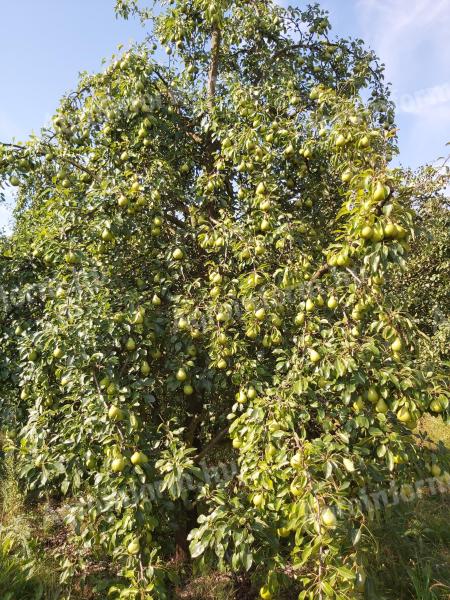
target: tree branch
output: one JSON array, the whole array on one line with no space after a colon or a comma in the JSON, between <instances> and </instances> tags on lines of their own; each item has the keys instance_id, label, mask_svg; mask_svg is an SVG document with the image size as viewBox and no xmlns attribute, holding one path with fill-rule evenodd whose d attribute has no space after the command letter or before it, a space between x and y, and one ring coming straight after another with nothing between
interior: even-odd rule
<instances>
[{"instance_id":1,"label":"tree branch","mask_svg":"<svg viewBox=\"0 0 450 600\"><path fill-rule=\"evenodd\" d=\"M195 458L195 462L198 462L207 455L209 451L217 445L228 433L229 430L228 427L218 433L201 451Z\"/></svg>"}]
</instances>

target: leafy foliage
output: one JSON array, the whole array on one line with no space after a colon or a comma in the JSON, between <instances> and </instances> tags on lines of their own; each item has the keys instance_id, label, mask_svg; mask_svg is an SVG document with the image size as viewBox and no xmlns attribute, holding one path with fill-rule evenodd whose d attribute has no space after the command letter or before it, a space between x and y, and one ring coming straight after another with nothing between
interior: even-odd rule
<instances>
[{"instance_id":1,"label":"leafy foliage","mask_svg":"<svg viewBox=\"0 0 450 600\"><path fill-rule=\"evenodd\" d=\"M438 192L442 184L439 176L430 177L429 171L425 170L420 175L421 186L426 188L427 193L415 200L415 207L418 217L416 238L412 246L406 269L403 273L392 278L391 294L396 296L410 314L414 316L420 329L432 338L432 346L438 362L449 358L448 351L450 340L449 310L450 284L448 274L450 266L450 207L448 197L440 193L432 193L432 185Z\"/></svg>"},{"instance_id":2,"label":"leafy foliage","mask_svg":"<svg viewBox=\"0 0 450 600\"><path fill-rule=\"evenodd\" d=\"M23 145L3 145L2 178L18 188L15 232L3 242L0 267L9 303L2 311L2 403L12 434L20 428L21 475L29 488L77 497L69 518L83 547L100 547L110 554L122 581L110 592L124 598L168 598L168 558L186 559L188 536L191 555L200 568L208 564L250 572L262 583L261 596L270 599L287 578L294 581L300 598L357 597L364 588L367 543L363 535L366 517L354 502L363 486L370 492L393 481L404 482L427 467L443 473L430 449L415 444L412 432L420 416L430 411L448 416L448 391L444 374L427 375L426 340L417 335L416 325L384 287L390 272L405 267L414 226L414 185L407 173L388 167L396 148L393 114L380 65L362 43L330 38L328 17L317 7L285 10L269 2L177 0L155 19L155 34L175 58L172 66L164 69L152 59L152 45L140 46L113 60L103 73L82 76L78 89L63 99L50 129ZM236 460L237 469L228 477L210 479L206 465ZM146 18L134 2L119 2L116 9L125 17L135 12ZM75 567L66 561L67 578ZM347 517L336 519L335 508Z\"/></svg>"}]
</instances>

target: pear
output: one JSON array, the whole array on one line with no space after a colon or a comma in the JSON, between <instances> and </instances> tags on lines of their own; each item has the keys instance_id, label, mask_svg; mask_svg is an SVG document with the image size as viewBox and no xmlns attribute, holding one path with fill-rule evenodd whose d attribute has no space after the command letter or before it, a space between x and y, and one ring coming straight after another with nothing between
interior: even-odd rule
<instances>
[{"instance_id":1,"label":"pear","mask_svg":"<svg viewBox=\"0 0 450 600\"><path fill-rule=\"evenodd\" d=\"M290 529L286 527L282 527L277 529L277 535L282 538L285 538L289 536L290 534Z\"/></svg>"},{"instance_id":2,"label":"pear","mask_svg":"<svg viewBox=\"0 0 450 600\"><path fill-rule=\"evenodd\" d=\"M328 308L332 310L334 310L337 308L338 304L338 300L333 296L332 296L328 299L327 304Z\"/></svg>"},{"instance_id":3,"label":"pear","mask_svg":"<svg viewBox=\"0 0 450 600\"><path fill-rule=\"evenodd\" d=\"M255 316L258 321L264 321L266 314L266 312L264 308L261 308L255 311Z\"/></svg>"},{"instance_id":4,"label":"pear","mask_svg":"<svg viewBox=\"0 0 450 600\"><path fill-rule=\"evenodd\" d=\"M133 352L136 348L136 344L133 338L129 337L126 343L126 349L131 352L132 350Z\"/></svg>"},{"instance_id":5,"label":"pear","mask_svg":"<svg viewBox=\"0 0 450 600\"><path fill-rule=\"evenodd\" d=\"M433 399L430 404L430 410L436 413L440 413L443 412L444 408L441 402L437 399Z\"/></svg>"},{"instance_id":6,"label":"pear","mask_svg":"<svg viewBox=\"0 0 450 600\"><path fill-rule=\"evenodd\" d=\"M362 396L358 396L357 400L353 403L353 408L357 413L364 409L364 405L365 407L364 402Z\"/></svg>"},{"instance_id":7,"label":"pear","mask_svg":"<svg viewBox=\"0 0 450 600\"><path fill-rule=\"evenodd\" d=\"M267 188L264 182L260 182L257 187L256 190L256 194L259 195L265 195L267 191Z\"/></svg>"},{"instance_id":8,"label":"pear","mask_svg":"<svg viewBox=\"0 0 450 600\"><path fill-rule=\"evenodd\" d=\"M246 394L249 400L250 399L255 399L257 395L256 389L254 387L250 386L247 390Z\"/></svg>"},{"instance_id":9,"label":"pear","mask_svg":"<svg viewBox=\"0 0 450 600\"><path fill-rule=\"evenodd\" d=\"M263 219L261 222L260 227L261 231L266 232L270 230L270 223L267 219Z\"/></svg>"},{"instance_id":10,"label":"pear","mask_svg":"<svg viewBox=\"0 0 450 600\"><path fill-rule=\"evenodd\" d=\"M378 392L375 387L371 386L368 389L367 394L367 398L370 402L375 403L378 401L379 397L379 396Z\"/></svg>"},{"instance_id":11,"label":"pear","mask_svg":"<svg viewBox=\"0 0 450 600\"><path fill-rule=\"evenodd\" d=\"M409 411L408 407L404 406L398 410L397 415L398 420L404 423L411 421L411 415Z\"/></svg>"},{"instance_id":12,"label":"pear","mask_svg":"<svg viewBox=\"0 0 450 600\"><path fill-rule=\"evenodd\" d=\"M140 465L144 464L148 462L148 459L144 452L138 451L137 451L131 456L130 460L133 465Z\"/></svg>"},{"instance_id":13,"label":"pear","mask_svg":"<svg viewBox=\"0 0 450 600\"><path fill-rule=\"evenodd\" d=\"M397 234L397 228L395 224L393 223L388 223L384 228L384 233L385 237L395 238Z\"/></svg>"},{"instance_id":14,"label":"pear","mask_svg":"<svg viewBox=\"0 0 450 600\"><path fill-rule=\"evenodd\" d=\"M178 321L178 328L183 331L187 330L189 325L188 321L183 317L181 317Z\"/></svg>"},{"instance_id":15,"label":"pear","mask_svg":"<svg viewBox=\"0 0 450 600\"><path fill-rule=\"evenodd\" d=\"M375 408L378 413L382 413L385 414L389 409L388 405L386 403L383 398L380 398L376 404Z\"/></svg>"},{"instance_id":16,"label":"pear","mask_svg":"<svg viewBox=\"0 0 450 600\"><path fill-rule=\"evenodd\" d=\"M264 600L272 600L273 597L271 592L269 588L266 586L262 586L260 589L259 594L261 599Z\"/></svg>"},{"instance_id":17,"label":"pear","mask_svg":"<svg viewBox=\"0 0 450 600\"><path fill-rule=\"evenodd\" d=\"M330 508L326 508L321 514L321 519L323 524L328 528L332 528L336 526L337 519L334 513Z\"/></svg>"},{"instance_id":18,"label":"pear","mask_svg":"<svg viewBox=\"0 0 450 600\"><path fill-rule=\"evenodd\" d=\"M307 312L310 312L314 310L315 306L314 302L312 299L308 298L306 301L305 307Z\"/></svg>"},{"instance_id":19,"label":"pear","mask_svg":"<svg viewBox=\"0 0 450 600\"><path fill-rule=\"evenodd\" d=\"M380 223L374 227L374 230L372 238L375 243L382 241L384 238L384 232L383 228Z\"/></svg>"},{"instance_id":20,"label":"pear","mask_svg":"<svg viewBox=\"0 0 450 600\"><path fill-rule=\"evenodd\" d=\"M28 360L32 362L36 361L38 357L38 354L36 350L34 349L33 349L29 352L28 356Z\"/></svg>"},{"instance_id":21,"label":"pear","mask_svg":"<svg viewBox=\"0 0 450 600\"><path fill-rule=\"evenodd\" d=\"M187 378L187 374L185 369L184 368L180 368L177 372L176 375L176 379L181 382L184 382Z\"/></svg>"},{"instance_id":22,"label":"pear","mask_svg":"<svg viewBox=\"0 0 450 600\"><path fill-rule=\"evenodd\" d=\"M132 555L135 555L139 553L140 549L140 545L139 540L135 539L128 544L127 549L128 553Z\"/></svg>"},{"instance_id":23,"label":"pear","mask_svg":"<svg viewBox=\"0 0 450 600\"><path fill-rule=\"evenodd\" d=\"M377 182L373 195L373 197L374 201L379 202L384 201L389 193L389 189L380 182Z\"/></svg>"},{"instance_id":24,"label":"pear","mask_svg":"<svg viewBox=\"0 0 450 600\"><path fill-rule=\"evenodd\" d=\"M143 361L142 362L140 368L141 373L145 376L149 375L149 374L151 370L149 363L145 360Z\"/></svg>"},{"instance_id":25,"label":"pear","mask_svg":"<svg viewBox=\"0 0 450 600\"><path fill-rule=\"evenodd\" d=\"M122 420L124 416L123 412L120 408L115 405L111 405L108 411L108 416L111 420L118 421Z\"/></svg>"},{"instance_id":26,"label":"pear","mask_svg":"<svg viewBox=\"0 0 450 600\"><path fill-rule=\"evenodd\" d=\"M360 139L359 146L359 147L364 148L364 149L369 147L370 143L370 141L367 135L365 135Z\"/></svg>"},{"instance_id":27,"label":"pear","mask_svg":"<svg viewBox=\"0 0 450 600\"><path fill-rule=\"evenodd\" d=\"M262 495L263 494L255 494L252 501L253 501L254 506L259 508L260 507L262 506L264 499Z\"/></svg>"},{"instance_id":28,"label":"pear","mask_svg":"<svg viewBox=\"0 0 450 600\"><path fill-rule=\"evenodd\" d=\"M400 352L403 348L403 343L400 337L396 337L392 344L391 343L391 348L393 352Z\"/></svg>"},{"instance_id":29,"label":"pear","mask_svg":"<svg viewBox=\"0 0 450 600\"><path fill-rule=\"evenodd\" d=\"M361 237L366 240L368 240L372 239L374 232L371 226L367 225L363 227L363 228L361 231Z\"/></svg>"},{"instance_id":30,"label":"pear","mask_svg":"<svg viewBox=\"0 0 450 600\"><path fill-rule=\"evenodd\" d=\"M111 470L114 472L122 472L125 468L126 464L125 459L121 456L119 456L112 461L111 466Z\"/></svg>"},{"instance_id":31,"label":"pear","mask_svg":"<svg viewBox=\"0 0 450 600\"><path fill-rule=\"evenodd\" d=\"M316 363L320 361L321 357L319 353L316 350L312 349L309 351L310 359L313 363Z\"/></svg>"},{"instance_id":32,"label":"pear","mask_svg":"<svg viewBox=\"0 0 450 600\"><path fill-rule=\"evenodd\" d=\"M345 183L350 181L352 177L352 173L351 170L347 169L342 173L341 178L342 182L344 182Z\"/></svg>"},{"instance_id":33,"label":"pear","mask_svg":"<svg viewBox=\"0 0 450 600\"><path fill-rule=\"evenodd\" d=\"M302 312L301 312L296 315L294 322L296 326L300 326L304 324L305 320L305 314Z\"/></svg>"}]
</instances>

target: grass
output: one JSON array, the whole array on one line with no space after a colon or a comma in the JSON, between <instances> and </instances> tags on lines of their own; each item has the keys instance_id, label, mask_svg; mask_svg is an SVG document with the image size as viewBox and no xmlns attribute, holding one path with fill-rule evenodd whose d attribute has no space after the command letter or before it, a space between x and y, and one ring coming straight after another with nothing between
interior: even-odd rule
<instances>
[{"instance_id":1,"label":"grass","mask_svg":"<svg viewBox=\"0 0 450 600\"><path fill-rule=\"evenodd\" d=\"M426 415L422 418L421 427L422 429L427 432L431 439L436 443L440 442L450 451L450 426L445 424L439 417L434 417L430 415Z\"/></svg>"},{"instance_id":2,"label":"grass","mask_svg":"<svg viewBox=\"0 0 450 600\"><path fill-rule=\"evenodd\" d=\"M367 600L438 600L450 598L450 496L446 494L437 494L423 497L410 504L402 504L390 509L381 517L373 531L377 544L377 550L372 557L371 572L371 579L368 583ZM422 420L420 427L421 431L426 432L432 441L450 450L450 426L444 424L441 419L426 415Z\"/></svg>"},{"instance_id":3,"label":"grass","mask_svg":"<svg viewBox=\"0 0 450 600\"><path fill-rule=\"evenodd\" d=\"M11 546L8 539L4 539L0 547L0 600L63 600L58 585L53 579L52 573L44 569L44 564L36 563L34 557L30 557L28 561L16 551Z\"/></svg>"},{"instance_id":4,"label":"grass","mask_svg":"<svg viewBox=\"0 0 450 600\"><path fill-rule=\"evenodd\" d=\"M450 597L450 504L448 496L439 495L421 499L410 505L403 505L389 512L374 530L378 547L372 558L372 582L369 586L368 600L436 600Z\"/></svg>"},{"instance_id":5,"label":"grass","mask_svg":"<svg viewBox=\"0 0 450 600\"><path fill-rule=\"evenodd\" d=\"M29 510L24 504L23 497L18 486L13 460L11 456L6 456L2 462L2 483L0 491L0 600L62 600L58 583L58 576L55 565L51 561L35 537L36 527L34 520L39 516ZM45 527L45 520L40 519L43 531L51 531Z\"/></svg>"}]
</instances>

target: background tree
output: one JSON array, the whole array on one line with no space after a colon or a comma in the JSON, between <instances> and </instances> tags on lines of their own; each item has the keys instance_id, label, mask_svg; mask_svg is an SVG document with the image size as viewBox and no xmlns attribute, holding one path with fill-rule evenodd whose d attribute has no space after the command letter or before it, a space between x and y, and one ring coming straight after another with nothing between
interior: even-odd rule
<instances>
[{"instance_id":1,"label":"background tree","mask_svg":"<svg viewBox=\"0 0 450 600\"><path fill-rule=\"evenodd\" d=\"M413 207L416 213L416 235L413 242L405 271L396 274L391 278L390 287L392 295L400 299L406 311L415 317L418 328L432 338L431 346L438 362L449 359L448 350L450 342L449 310L450 282L448 275L450 264L450 209L448 196L441 192L446 183L447 171L439 169L435 172L425 167L414 180L421 186L421 193L415 195Z\"/></svg>"},{"instance_id":2,"label":"background tree","mask_svg":"<svg viewBox=\"0 0 450 600\"><path fill-rule=\"evenodd\" d=\"M283 9L265 0L176 0L154 19L154 33L175 59L170 67L161 67L152 59L153 41L116 57L103 73L82 76L78 88L62 100L51 127L23 145L3 145L2 178L18 188L15 232L5 243L1 263L8 280L28 301L17 310L3 312L2 339L10 365L2 380L2 399L16 388L22 426L19 438L21 473L28 488L75 496L69 518L84 548L102 548L111 555L120 578L115 590L120 597L170 597L167 559L187 560L189 551L198 564L249 572L261 584L260 597L269 598L290 581L301 598L355 597L364 589L367 541L363 535L366 516L355 500L363 487L369 492L394 481L408 483L412 473L428 468L441 477L437 456L415 442L411 432L424 411L447 414L448 395L443 374L430 379L423 341L395 297L387 296L384 282L392 269L405 265L413 223L414 182L401 170L388 167L396 148L393 112L378 61L361 43L331 38L328 17L316 5L305 10ZM213 464L222 458L239 463L236 476L211 483L200 466L204 459ZM145 21L152 15L134 2L117 2L117 11L126 17L135 12ZM335 510L349 511L338 520ZM67 576L74 567L66 561Z\"/></svg>"}]
</instances>

